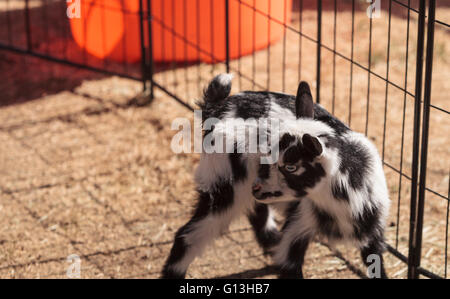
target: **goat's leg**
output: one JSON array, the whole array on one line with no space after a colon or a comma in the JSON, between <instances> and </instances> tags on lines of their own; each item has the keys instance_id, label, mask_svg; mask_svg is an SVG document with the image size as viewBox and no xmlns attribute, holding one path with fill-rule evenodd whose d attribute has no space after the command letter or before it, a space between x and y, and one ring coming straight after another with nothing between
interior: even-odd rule
<instances>
[{"instance_id":1,"label":"goat's leg","mask_svg":"<svg viewBox=\"0 0 450 299\"><path fill-rule=\"evenodd\" d=\"M363 262L368 268L368 274L369 278L387 279L388 278L384 268L383 251L385 250L385 246L384 242L382 238L373 238L365 247L361 248L361 255Z\"/></svg>"},{"instance_id":2,"label":"goat's leg","mask_svg":"<svg viewBox=\"0 0 450 299\"><path fill-rule=\"evenodd\" d=\"M310 238L302 238L298 239L292 239L287 247L279 248L281 252L282 258L278 258L276 263L280 270L279 278L284 279L288 279L303 278L303 274L302 269L304 261L304 257L308 246L310 241Z\"/></svg>"},{"instance_id":3,"label":"goat's leg","mask_svg":"<svg viewBox=\"0 0 450 299\"><path fill-rule=\"evenodd\" d=\"M256 239L263 250L265 254L269 254L271 248L278 244L281 239L281 234L278 229L274 220L273 212L271 207L265 204L256 203L254 209L248 216L249 222L251 223Z\"/></svg>"},{"instance_id":4,"label":"goat's leg","mask_svg":"<svg viewBox=\"0 0 450 299\"><path fill-rule=\"evenodd\" d=\"M302 270L305 254L313 235L313 231L309 226L308 228L309 223L305 222L305 219L302 219L296 209L292 209L291 215L288 215L286 222L282 230L282 237L280 242L274 249L274 256L273 256L275 263L279 268L280 272L279 278L285 279L286 278L303 278L303 274Z\"/></svg>"},{"instance_id":5,"label":"goat's leg","mask_svg":"<svg viewBox=\"0 0 450 299\"><path fill-rule=\"evenodd\" d=\"M171 251L162 271L162 278L184 278L188 267L193 260L202 253L206 246L228 228L230 223L234 217L238 216L239 212L234 210L233 193L233 187L229 185L218 191L212 192L200 192L198 202L195 213L189 221L177 231Z\"/></svg>"}]
</instances>

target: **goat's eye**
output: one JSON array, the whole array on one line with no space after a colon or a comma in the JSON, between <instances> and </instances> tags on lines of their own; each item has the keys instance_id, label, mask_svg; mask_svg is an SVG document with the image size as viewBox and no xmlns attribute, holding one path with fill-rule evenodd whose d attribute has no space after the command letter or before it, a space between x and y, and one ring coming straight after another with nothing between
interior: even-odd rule
<instances>
[{"instance_id":1,"label":"goat's eye","mask_svg":"<svg viewBox=\"0 0 450 299\"><path fill-rule=\"evenodd\" d=\"M287 172L293 172L297 170L297 166L293 165L285 165L285 167L284 167Z\"/></svg>"}]
</instances>

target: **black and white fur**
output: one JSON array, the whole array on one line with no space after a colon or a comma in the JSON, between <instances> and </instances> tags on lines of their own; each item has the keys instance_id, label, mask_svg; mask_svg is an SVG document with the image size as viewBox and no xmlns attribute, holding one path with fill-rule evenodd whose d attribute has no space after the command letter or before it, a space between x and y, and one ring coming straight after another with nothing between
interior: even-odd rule
<instances>
[{"instance_id":1,"label":"black and white fur","mask_svg":"<svg viewBox=\"0 0 450 299\"><path fill-rule=\"evenodd\" d=\"M354 132L342 125L332 125L314 118L313 102L309 88L306 83L301 83L296 100L296 120L284 122L279 145L280 155L278 162L272 165L260 165L259 175L253 186L253 193L258 202L267 203L291 201L291 211L283 228L281 241L274 249L274 261L281 268L282 277L302 277L302 266L308 243L316 236L325 238L330 242L350 242L360 248L364 264L369 264L368 255L377 254L380 260L380 278L386 278L382 256L385 247L384 240L384 230L390 202L381 160L374 145L362 134Z\"/></svg>"},{"instance_id":2,"label":"black and white fur","mask_svg":"<svg viewBox=\"0 0 450 299\"><path fill-rule=\"evenodd\" d=\"M192 218L177 231L172 249L162 271L162 278L183 278L191 262L202 253L206 246L219 236L226 231L231 222L242 215L247 215L252 226L257 240L266 253L281 241L282 237L276 226L274 219L273 206L289 213L293 211L291 203L284 203L269 205L256 202L252 195L252 184L258 178L259 160L260 154L236 153L203 153L195 176L198 192L198 201ZM256 92L248 91L229 96L231 88L231 75L223 74L214 78L207 87L204 94L204 101L201 105L204 120L213 117L221 120L210 130L204 130L204 138L221 130L226 122L233 122L244 119L278 118L284 121L296 121L296 97L291 95L269 92ZM348 130L346 126L340 122L319 105L313 105L315 119L339 131Z\"/></svg>"}]
</instances>

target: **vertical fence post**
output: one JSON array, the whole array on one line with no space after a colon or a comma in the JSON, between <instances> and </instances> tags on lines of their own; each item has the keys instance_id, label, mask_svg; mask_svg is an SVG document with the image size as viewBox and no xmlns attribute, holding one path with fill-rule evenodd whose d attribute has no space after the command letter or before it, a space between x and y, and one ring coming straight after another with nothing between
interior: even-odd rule
<instances>
[{"instance_id":1,"label":"vertical fence post","mask_svg":"<svg viewBox=\"0 0 450 299\"><path fill-rule=\"evenodd\" d=\"M230 64L229 66L230 60L230 54L229 35L229 0L225 0L225 28L226 48L226 72L229 73L230 71ZM238 30L241 30L241 28L238 28Z\"/></svg>"},{"instance_id":2,"label":"vertical fence post","mask_svg":"<svg viewBox=\"0 0 450 299\"><path fill-rule=\"evenodd\" d=\"M154 81L153 77L154 73L154 66L153 45L153 38L152 31L153 25L152 6L152 2L151 0L147 0L147 13L148 35L148 41L149 45L148 54L148 67L147 80L150 80L150 99L154 99Z\"/></svg>"},{"instance_id":3,"label":"vertical fence post","mask_svg":"<svg viewBox=\"0 0 450 299\"><path fill-rule=\"evenodd\" d=\"M143 87L143 91L145 92L147 88L146 84L147 78L147 66L146 51L145 47L144 26L144 15L143 0L139 0L139 5L140 33L141 53L141 72Z\"/></svg>"},{"instance_id":4,"label":"vertical fence post","mask_svg":"<svg viewBox=\"0 0 450 299\"><path fill-rule=\"evenodd\" d=\"M431 100L432 71L433 61L435 16L436 0L430 0L429 4L427 26L427 42L426 51L424 91L423 108L422 133L420 168L418 202L415 237L415 257L414 266L415 270L413 278L418 278L419 274L416 268L420 267L422 243L422 235L424 212L425 194L426 180L428 143L429 133L430 104Z\"/></svg>"},{"instance_id":5,"label":"vertical fence post","mask_svg":"<svg viewBox=\"0 0 450 299\"><path fill-rule=\"evenodd\" d=\"M317 53L316 70L317 74L316 75L316 102L320 104L320 94L321 72L321 46L322 24L322 0L318 0L317 3L317 13L318 17L317 32Z\"/></svg>"},{"instance_id":6,"label":"vertical fence post","mask_svg":"<svg viewBox=\"0 0 450 299\"><path fill-rule=\"evenodd\" d=\"M31 34L30 16L29 5L29 0L26 0L25 3L25 23L26 37L26 41L27 45L26 45L28 53L29 51L30 53L32 49Z\"/></svg>"},{"instance_id":7,"label":"vertical fence post","mask_svg":"<svg viewBox=\"0 0 450 299\"><path fill-rule=\"evenodd\" d=\"M409 239L408 262L408 278L415 278L417 270L415 264L416 256L415 258L416 250L415 251L416 244L415 234L416 222L417 191L418 175L418 169L420 128L420 114L422 86L424 40L425 20L425 11L426 5L425 0L420 0L419 11L417 42L416 67L415 89L414 122L412 163L411 186L410 217Z\"/></svg>"}]
</instances>

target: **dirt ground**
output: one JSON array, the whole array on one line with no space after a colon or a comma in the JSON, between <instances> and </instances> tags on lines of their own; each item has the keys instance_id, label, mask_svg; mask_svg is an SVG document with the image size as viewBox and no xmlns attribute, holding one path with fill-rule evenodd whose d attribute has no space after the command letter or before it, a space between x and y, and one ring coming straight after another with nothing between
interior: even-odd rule
<instances>
[{"instance_id":1,"label":"dirt ground","mask_svg":"<svg viewBox=\"0 0 450 299\"><path fill-rule=\"evenodd\" d=\"M81 258L81 278L157 278L171 245L175 231L189 219L195 200L193 173L199 159L199 154L174 154L170 148L171 137L177 132L170 130L172 120L179 116L193 119L193 113L157 89L154 101L148 106L136 106L134 100L143 87L137 81L100 75L86 71L49 63L38 59L0 51L0 235L0 278L65 278L69 264L66 258L74 253ZM387 164L385 168L392 204L387 235L388 242L406 255L408 242L410 180L394 171L399 168L410 177L413 110L412 97L392 85L388 85L387 115L384 119L386 83L375 75L371 75L369 121L366 117L368 76L364 69L353 66L352 106L349 102L350 63L337 57L333 90L333 55L323 48L321 101L323 105L358 131L365 131L382 153ZM449 114L433 108L431 114L429 160L427 171L427 187L445 198L427 191L422 256L422 266L443 276L446 264L444 260L448 203L449 167L450 155L447 130L450 124ZM310 82L315 80L315 44L304 39L300 48L298 33L287 30L285 48L283 39L270 48L270 65L267 65L267 50L231 63L235 78L233 92L243 89L267 89L295 93L299 77ZM228 232L190 266L188 278L275 278L270 259L257 246L247 220L243 218L233 224ZM307 278L363 278L365 271L356 249L341 247L334 249L316 241L308 250L304 273ZM159 71L154 79L191 104L199 97L199 83L204 84L214 74L224 71L224 64L213 65L199 64L170 71ZM432 105L450 111L447 79L450 70L448 29L437 28L433 76ZM399 86L404 87L406 52L406 15L396 10L392 17L389 79ZM373 20L372 71L386 78L387 14L384 10L382 18ZM367 68L368 19L362 9L356 13L354 59ZM338 13L336 49L350 58L351 10L343 4ZM407 91L414 94L416 17L412 14L409 47ZM402 278L406 277L406 265L386 252L386 265L389 277ZM323 40L328 47L333 48L333 10L327 8L323 14ZM302 30L308 35L315 36L316 24L315 10L309 9L302 16ZM294 12L292 28L300 28L300 16ZM448 7L439 7L438 16L449 16ZM246 77L251 78L254 73L257 86L253 85ZM283 69L283 55L288 58ZM384 122L387 129L383 135Z\"/></svg>"},{"instance_id":2,"label":"dirt ground","mask_svg":"<svg viewBox=\"0 0 450 299\"><path fill-rule=\"evenodd\" d=\"M81 257L81 277L112 277L116 278L135 277L157 277L170 248L174 233L189 217L195 197L192 173L199 159L198 155L174 155L169 148L173 131L168 130L174 117L190 115L187 110L158 91L151 107L137 107L126 104L140 91L141 85L133 81L112 77L85 82L73 90L41 97L22 104L0 108L2 124L0 131L1 144L0 159L2 165L0 253L0 277L33 278L66 277L67 255L76 254ZM246 219L232 225L228 233L206 252L203 258L194 262L189 271L189 277L271 277L270 262L256 245ZM307 270L310 277L333 277L338 273L344 277L356 277L352 271L325 246L314 243L310 254L321 256L321 261L336 271L315 270L314 259L309 259ZM28 58L26 63L33 68L33 63L42 63Z\"/></svg>"}]
</instances>

